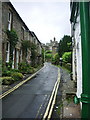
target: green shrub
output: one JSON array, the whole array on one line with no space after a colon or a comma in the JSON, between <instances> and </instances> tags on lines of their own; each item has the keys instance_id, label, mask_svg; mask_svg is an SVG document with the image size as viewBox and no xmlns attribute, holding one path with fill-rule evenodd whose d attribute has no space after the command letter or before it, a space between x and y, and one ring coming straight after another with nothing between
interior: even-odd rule
<instances>
[{"instance_id":1,"label":"green shrub","mask_svg":"<svg viewBox=\"0 0 90 120\"><path fill-rule=\"evenodd\" d=\"M72 59L71 55L72 56L71 54L73 53L70 52L65 52L62 57L63 58L63 62L67 63L71 63L72 61L71 57Z\"/></svg>"},{"instance_id":2,"label":"green shrub","mask_svg":"<svg viewBox=\"0 0 90 120\"><path fill-rule=\"evenodd\" d=\"M14 80L15 81L22 80L23 76L22 73L15 72L11 74L11 76Z\"/></svg>"},{"instance_id":3,"label":"green shrub","mask_svg":"<svg viewBox=\"0 0 90 120\"><path fill-rule=\"evenodd\" d=\"M9 85L13 83L14 83L14 79L11 77L2 77L1 79L0 77L0 82L2 82L2 85Z\"/></svg>"},{"instance_id":4,"label":"green shrub","mask_svg":"<svg viewBox=\"0 0 90 120\"><path fill-rule=\"evenodd\" d=\"M32 73L34 72L34 68L29 65L30 64L24 63L19 63L19 71L22 73L27 73L25 74L29 73L27 74Z\"/></svg>"},{"instance_id":5,"label":"green shrub","mask_svg":"<svg viewBox=\"0 0 90 120\"><path fill-rule=\"evenodd\" d=\"M50 54L48 53L52 54L52 51L48 50L44 53L46 54Z\"/></svg>"},{"instance_id":6,"label":"green shrub","mask_svg":"<svg viewBox=\"0 0 90 120\"><path fill-rule=\"evenodd\" d=\"M48 53L44 55L46 56L45 57L46 61L51 61L52 59L52 53Z\"/></svg>"},{"instance_id":7,"label":"green shrub","mask_svg":"<svg viewBox=\"0 0 90 120\"><path fill-rule=\"evenodd\" d=\"M58 65L59 63L59 58L60 58L57 52L53 57L52 59L52 63Z\"/></svg>"},{"instance_id":8,"label":"green shrub","mask_svg":"<svg viewBox=\"0 0 90 120\"><path fill-rule=\"evenodd\" d=\"M11 75L11 71L9 71L6 69L3 70L2 68L2 76L10 76Z\"/></svg>"},{"instance_id":9,"label":"green shrub","mask_svg":"<svg viewBox=\"0 0 90 120\"><path fill-rule=\"evenodd\" d=\"M20 71L16 69L12 69L8 70L7 68L3 68L5 69L2 69L2 76L11 76L11 74L15 72L19 72Z\"/></svg>"},{"instance_id":10,"label":"green shrub","mask_svg":"<svg viewBox=\"0 0 90 120\"><path fill-rule=\"evenodd\" d=\"M9 71L14 72L19 72L19 70L17 69L12 69Z\"/></svg>"}]
</instances>

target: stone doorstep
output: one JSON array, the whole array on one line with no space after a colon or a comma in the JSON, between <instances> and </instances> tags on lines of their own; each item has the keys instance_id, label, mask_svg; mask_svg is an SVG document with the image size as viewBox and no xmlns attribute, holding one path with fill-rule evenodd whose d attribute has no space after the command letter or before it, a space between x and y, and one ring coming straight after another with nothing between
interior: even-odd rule
<instances>
[{"instance_id":1,"label":"stone doorstep","mask_svg":"<svg viewBox=\"0 0 90 120\"><path fill-rule=\"evenodd\" d=\"M80 105L77 105L73 103L70 103L70 105L64 106L63 109L63 118L81 118L80 115L81 117L80 110ZM72 104L72 105L71 106L71 104Z\"/></svg>"}]
</instances>

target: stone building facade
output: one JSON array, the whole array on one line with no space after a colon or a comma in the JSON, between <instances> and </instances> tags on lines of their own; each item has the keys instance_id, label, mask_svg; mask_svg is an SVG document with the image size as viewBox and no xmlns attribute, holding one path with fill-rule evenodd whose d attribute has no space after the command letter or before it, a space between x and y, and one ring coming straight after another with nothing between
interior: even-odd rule
<instances>
[{"instance_id":1,"label":"stone building facade","mask_svg":"<svg viewBox=\"0 0 90 120\"><path fill-rule=\"evenodd\" d=\"M55 37L54 36L54 40L50 40L50 43L46 43L46 48L45 46L46 50L48 50L52 51L52 54L55 55L58 51L58 42L57 42Z\"/></svg>"},{"instance_id":2,"label":"stone building facade","mask_svg":"<svg viewBox=\"0 0 90 120\"><path fill-rule=\"evenodd\" d=\"M18 70L18 63L23 62L25 56L24 56L21 43L22 43L23 40L27 40L31 42L30 43L34 42L38 47L38 49L37 50L39 55L41 55L42 47L40 42L36 37L35 33L33 34L26 25L25 23L15 9L11 3L12 2L2 2L2 55L3 63L5 66L8 62L9 64L10 58L10 42L8 41L6 32L7 30L11 31L12 30L16 31L18 38L18 42L15 47L15 49L13 49L13 59L12 68L17 68ZM26 60L26 61L30 63L31 62L30 55L31 57L31 52L32 51L28 50L28 54L26 55L29 55L25 58Z\"/></svg>"}]
</instances>

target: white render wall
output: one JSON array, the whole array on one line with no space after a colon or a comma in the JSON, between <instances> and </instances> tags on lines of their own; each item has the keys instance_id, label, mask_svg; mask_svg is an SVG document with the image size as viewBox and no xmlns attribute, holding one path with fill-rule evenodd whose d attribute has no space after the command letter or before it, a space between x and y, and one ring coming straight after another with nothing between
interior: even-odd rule
<instances>
[{"instance_id":1,"label":"white render wall","mask_svg":"<svg viewBox=\"0 0 90 120\"><path fill-rule=\"evenodd\" d=\"M77 17L77 22L75 26L75 35L76 49L76 63L77 67L76 65L77 75L77 97L80 98L81 97L82 89L82 59L81 46L81 36L80 23L80 16Z\"/></svg>"}]
</instances>

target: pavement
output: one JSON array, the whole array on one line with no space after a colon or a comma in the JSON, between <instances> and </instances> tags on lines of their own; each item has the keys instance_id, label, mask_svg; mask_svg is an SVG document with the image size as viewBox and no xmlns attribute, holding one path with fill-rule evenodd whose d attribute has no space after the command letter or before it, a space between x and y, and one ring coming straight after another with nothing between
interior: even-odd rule
<instances>
[{"instance_id":1,"label":"pavement","mask_svg":"<svg viewBox=\"0 0 90 120\"><path fill-rule=\"evenodd\" d=\"M59 86L57 95L56 100L53 111L52 115L52 119L50 120L62 120L66 119L69 120L70 118L75 119L80 118L81 114L79 113L81 112L80 109L80 104L76 105L78 104L75 104L73 100L74 100L74 96L76 95L76 90L74 81L71 80L70 74L67 70L60 67L60 76L61 76L60 80L60 84Z\"/></svg>"},{"instance_id":2,"label":"pavement","mask_svg":"<svg viewBox=\"0 0 90 120\"><path fill-rule=\"evenodd\" d=\"M76 93L76 90L74 81L71 80L69 72L61 68L61 74L62 88L62 104L63 102L62 113L61 118L81 118L81 115L80 104L76 105L78 104L75 104L73 100Z\"/></svg>"}]
</instances>

